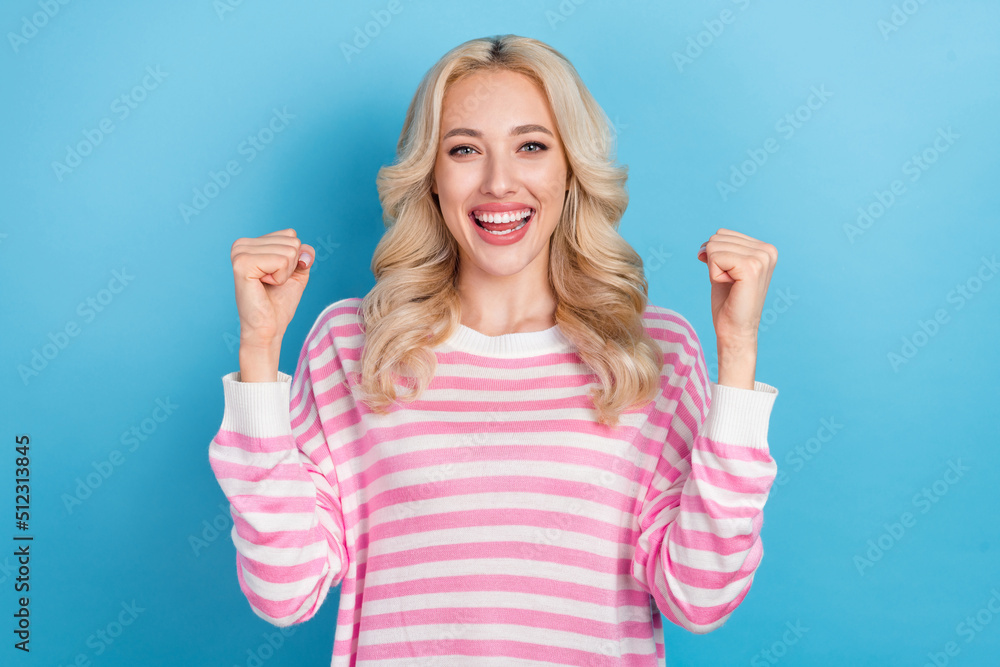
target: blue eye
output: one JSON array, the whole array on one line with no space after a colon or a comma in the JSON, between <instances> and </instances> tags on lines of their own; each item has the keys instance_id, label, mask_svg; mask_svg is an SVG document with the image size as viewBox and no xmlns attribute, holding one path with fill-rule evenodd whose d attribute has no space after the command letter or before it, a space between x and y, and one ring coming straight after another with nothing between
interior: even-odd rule
<instances>
[{"instance_id":1,"label":"blue eye","mask_svg":"<svg viewBox=\"0 0 1000 667\"><path fill-rule=\"evenodd\" d=\"M539 152L548 150L548 147L540 142L535 141L531 141L524 144L521 148L525 148L527 146L537 146L537 150L530 150L525 152ZM458 145L449 150L449 155L455 156L456 155L468 155L471 153L459 153L463 149L475 150L471 146L465 145Z\"/></svg>"}]
</instances>

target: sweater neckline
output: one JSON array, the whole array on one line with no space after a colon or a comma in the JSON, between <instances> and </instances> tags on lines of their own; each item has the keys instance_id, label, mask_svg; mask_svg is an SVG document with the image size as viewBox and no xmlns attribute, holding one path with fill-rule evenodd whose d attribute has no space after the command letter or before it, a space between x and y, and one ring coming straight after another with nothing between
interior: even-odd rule
<instances>
[{"instance_id":1,"label":"sweater neckline","mask_svg":"<svg viewBox=\"0 0 1000 667\"><path fill-rule=\"evenodd\" d=\"M460 323L445 343L453 349L494 357L519 357L558 352L567 352L573 349L572 343L563 334L558 324L544 330L529 332L520 332L489 336Z\"/></svg>"}]
</instances>

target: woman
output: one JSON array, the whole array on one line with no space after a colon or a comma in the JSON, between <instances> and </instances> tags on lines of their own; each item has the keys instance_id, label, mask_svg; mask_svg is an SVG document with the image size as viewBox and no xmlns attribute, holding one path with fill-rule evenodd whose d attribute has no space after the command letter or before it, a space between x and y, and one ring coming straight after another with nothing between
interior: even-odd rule
<instances>
[{"instance_id":1,"label":"woman","mask_svg":"<svg viewBox=\"0 0 1000 667\"><path fill-rule=\"evenodd\" d=\"M712 281L712 311L719 344L719 384L709 382L703 352L689 321L672 310L648 304L641 259L616 231L627 204L626 168L613 165L608 120L563 55L537 40L506 35L469 41L448 52L424 77L407 112L395 163L379 171L378 187L388 229L372 257L376 286L365 297L337 300L320 314L306 339L293 377L278 371L279 346L306 284L315 252L289 229L233 243L232 256L241 326L240 371L223 376L226 414L209 450L211 466L232 507L239 584L256 614L280 627L305 621L317 612L332 586L342 585L332 664L621 664L665 665L661 617L699 634L720 627L747 594L762 554L762 508L777 470L765 437L776 388L754 380L757 328L776 254L772 245L720 228L698 251Z\"/></svg>"}]
</instances>

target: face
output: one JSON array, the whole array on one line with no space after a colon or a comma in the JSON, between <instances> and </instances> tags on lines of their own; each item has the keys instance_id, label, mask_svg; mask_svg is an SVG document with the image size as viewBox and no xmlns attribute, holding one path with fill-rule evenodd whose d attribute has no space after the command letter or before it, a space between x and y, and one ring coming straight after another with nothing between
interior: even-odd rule
<instances>
[{"instance_id":1,"label":"face","mask_svg":"<svg viewBox=\"0 0 1000 667\"><path fill-rule=\"evenodd\" d=\"M471 271L475 278L513 275L528 268L547 276L549 241L559 219L568 183L568 164L545 95L530 79L519 73L503 71L494 73L476 72L454 83L443 99L442 117L432 192L438 195L444 221L460 247L460 269L467 280ZM490 216L480 226L475 219L488 211Z\"/></svg>"}]
</instances>

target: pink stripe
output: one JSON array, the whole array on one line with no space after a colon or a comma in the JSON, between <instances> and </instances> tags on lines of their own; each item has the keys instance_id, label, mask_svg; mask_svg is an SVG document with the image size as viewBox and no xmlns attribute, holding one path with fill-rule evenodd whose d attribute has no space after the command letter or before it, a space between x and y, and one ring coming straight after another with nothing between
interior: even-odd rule
<instances>
[{"instance_id":1,"label":"pink stripe","mask_svg":"<svg viewBox=\"0 0 1000 667\"><path fill-rule=\"evenodd\" d=\"M749 550L757 538L757 534L739 535L724 538L708 532L690 529L686 529L679 525L675 525L671 535L673 543L683 547L711 551L723 556L727 556Z\"/></svg>"},{"instance_id":2,"label":"pink stripe","mask_svg":"<svg viewBox=\"0 0 1000 667\"><path fill-rule=\"evenodd\" d=\"M360 488L369 488L383 476L425 468L429 471L440 472L447 476L457 465L478 462L498 463L503 461L568 463L602 471L611 471L614 475L637 481L644 471L629 460L604 452L575 447L539 445L486 446L470 442L470 446L409 452L379 459L360 473L341 483L341 492L348 496ZM436 477L427 477L428 483L435 483Z\"/></svg>"},{"instance_id":3,"label":"pink stripe","mask_svg":"<svg viewBox=\"0 0 1000 667\"><path fill-rule=\"evenodd\" d=\"M447 625L510 624L532 628L575 633L597 639L652 638L651 627L647 624L624 621L616 625L558 613L513 607L438 607L428 609L409 610L380 614L373 614L365 617L366 628L377 630L419 625L438 624Z\"/></svg>"},{"instance_id":4,"label":"pink stripe","mask_svg":"<svg viewBox=\"0 0 1000 667\"><path fill-rule=\"evenodd\" d=\"M445 365L466 365L486 369L495 369L514 370L552 366L559 364L579 364L583 362L576 352L540 354L532 357L510 358L494 358L482 356L462 351L451 351L449 352L437 352L438 363Z\"/></svg>"},{"instance_id":5,"label":"pink stripe","mask_svg":"<svg viewBox=\"0 0 1000 667\"><path fill-rule=\"evenodd\" d=\"M224 461L216 458L212 458L212 468L218 478L235 479L251 482L258 482L264 480L286 481L290 480L303 481L303 472L300 464L278 464L271 468L248 465Z\"/></svg>"},{"instance_id":6,"label":"pink stripe","mask_svg":"<svg viewBox=\"0 0 1000 667\"><path fill-rule=\"evenodd\" d=\"M754 477L736 475L708 466L693 460L691 475L697 479L702 479L714 486L736 493L755 495L765 493L769 487L772 479L772 475L763 475Z\"/></svg>"},{"instance_id":7,"label":"pink stripe","mask_svg":"<svg viewBox=\"0 0 1000 667\"><path fill-rule=\"evenodd\" d=\"M419 436L479 434L485 432L500 432L511 435L522 433L552 433L597 435L607 437L611 435L610 429L599 424L585 419L564 419L553 418L534 420L483 422L456 422L432 421L407 423L404 433L409 437ZM371 427L362 438L343 444L356 458L365 455L375 446L383 442L390 442L400 435L398 429L389 427ZM622 425L615 433L616 440L631 441L643 437L636 427Z\"/></svg>"},{"instance_id":8,"label":"pink stripe","mask_svg":"<svg viewBox=\"0 0 1000 667\"><path fill-rule=\"evenodd\" d=\"M234 516L234 522L238 536L256 545L274 548L299 548L319 541L326 542L325 538L316 529L269 531L257 531L253 526L240 516Z\"/></svg>"},{"instance_id":9,"label":"pink stripe","mask_svg":"<svg viewBox=\"0 0 1000 667\"><path fill-rule=\"evenodd\" d=\"M493 378L474 378L452 375L445 375L442 368L442 373L436 374L430 384L430 388L439 390L450 389L477 391L515 392L522 391L530 385L531 390L579 387L598 382L597 376L593 374L574 374L537 378L521 378L515 379Z\"/></svg>"},{"instance_id":10,"label":"pink stripe","mask_svg":"<svg viewBox=\"0 0 1000 667\"><path fill-rule=\"evenodd\" d=\"M534 561L556 562L568 566L578 567L600 573L615 575L621 575L630 573L629 559L613 558L571 548L548 544L529 545L523 542L507 541L497 541L428 546L368 557L368 566L372 571L404 567L416 564L447 562L452 560L512 558Z\"/></svg>"},{"instance_id":11,"label":"pink stripe","mask_svg":"<svg viewBox=\"0 0 1000 667\"><path fill-rule=\"evenodd\" d=\"M395 488L373 494L366 503L362 503L356 511L359 519L366 519L374 512L388 507L435 498L457 497L475 494L486 495L501 493L524 493L539 494L560 499L578 499L591 501L621 511L632 510L634 500L619 492L601 486L586 483L540 477L514 475L508 476L463 478ZM345 514L345 520L353 525L355 519L354 512Z\"/></svg>"},{"instance_id":12,"label":"pink stripe","mask_svg":"<svg viewBox=\"0 0 1000 667\"><path fill-rule=\"evenodd\" d=\"M318 577L326 561L326 558L317 558L292 565L281 565L264 563L239 554L240 562L246 570L259 579L273 584L293 584Z\"/></svg>"},{"instance_id":13,"label":"pink stripe","mask_svg":"<svg viewBox=\"0 0 1000 667\"><path fill-rule=\"evenodd\" d=\"M540 661L568 665L586 665L590 667L637 667L650 664L647 656L631 654L623 655L619 658L582 650L507 640L469 640L441 638L436 640L360 645L357 654L357 661L453 655L476 657L505 657L517 659ZM511 616L516 617L517 611L512 609Z\"/></svg>"},{"instance_id":14,"label":"pink stripe","mask_svg":"<svg viewBox=\"0 0 1000 667\"><path fill-rule=\"evenodd\" d=\"M222 447L230 447L249 452L270 453L288 451L295 446L294 440L287 436L259 437L247 436L228 430L220 429L212 441Z\"/></svg>"},{"instance_id":15,"label":"pink stripe","mask_svg":"<svg viewBox=\"0 0 1000 667\"><path fill-rule=\"evenodd\" d=\"M485 401L475 402L471 401L441 400L437 401L417 399L408 405L411 409L429 412L471 412L475 413L490 412L531 413L531 411L554 410L587 409L592 407L592 402L587 396L573 396L561 398L513 401Z\"/></svg>"},{"instance_id":16,"label":"pink stripe","mask_svg":"<svg viewBox=\"0 0 1000 667\"><path fill-rule=\"evenodd\" d=\"M573 534L587 535L624 545L633 544L638 538L638 532L630 528L619 527L592 518L559 512L517 508L497 508L499 509L466 510L430 515L418 516L380 524L375 535L369 533L371 542L431 531L482 526L530 526L560 531L555 538L545 537L544 533L539 533L540 538L552 542L562 541L571 529ZM525 546L533 548L534 544Z\"/></svg>"},{"instance_id":17,"label":"pink stripe","mask_svg":"<svg viewBox=\"0 0 1000 667\"><path fill-rule=\"evenodd\" d=\"M686 512L699 512L707 514L716 519L750 518L757 514L758 510L753 507L728 507L712 500L696 495L692 495L684 494L682 503L687 503L684 507Z\"/></svg>"},{"instance_id":18,"label":"pink stripe","mask_svg":"<svg viewBox=\"0 0 1000 667\"><path fill-rule=\"evenodd\" d=\"M271 600L263 597L253 590L242 573L244 567L253 574L257 576L248 565L253 563L237 553L237 572L239 585L250 604L256 607L272 618L283 618L296 612L308 595L297 596L288 600ZM317 609L313 607L305 616L300 617L300 622L313 615Z\"/></svg>"},{"instance_id":19,"label":"pink stripe","mask_svg":"<svg viewBox=\"0 0 1000 667\"><path fill-rule=\"evenodd\" d=\"M545 589L546 594L560 599L584 602L610 607L641 606L648 605L648 594L640 590L625 589L621 590L607 589L564 581L555 581L537 577L494 574L487 578L479 576L445 576L397 582L391 584L366 586L364 598L368 600L384 600L416 595L499 591L515 593L536 593ZM622 617L627 612L621 611Z\"/></svg>"},{"instance_id":20,"label":"pink stripe","mask_svg":"<svg viewBox=\"0 0 1000 667\"><path fill-rule=\"evenodd\" d=\"M713 454L719 458L740 461L753 461L770 464L775 463L768 450L751 446L727 444L703 437L695 439L695 449Z\"/></svg>"},{"instance_id":21,"label":"pink stripe","mask_svg":"<svg viewBox=\"0 0 1000 667\"><path fill-rule=\"evenodd\" d=\"M316 505L314 495L304 496L266 496L242 495L234 494L228 498L232 504L241 514L257 512L271 514L298 513L314 513Z\"/></svg>"}]
</instances>

